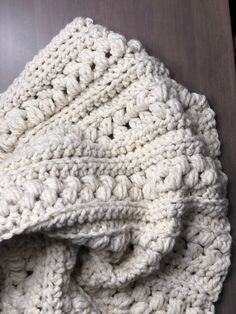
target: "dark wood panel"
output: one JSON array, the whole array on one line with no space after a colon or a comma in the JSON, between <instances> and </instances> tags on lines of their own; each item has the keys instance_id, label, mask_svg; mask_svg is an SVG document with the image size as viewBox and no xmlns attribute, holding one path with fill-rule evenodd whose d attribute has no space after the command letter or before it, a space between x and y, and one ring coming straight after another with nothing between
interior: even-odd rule
<instances>
[{"instance_id":1,"label":"dark wood panel","mask_svg":"<svg viewBox=\"0 0 236 314\"><path fill-rule=\"evenodd\" d=\"M226 0L128 0L23 0L0 0L0 91L4 90L38 51L46 45L55 34L76 16L92 17L95 22L103 24L109 28L122 33L128 38L138 38L144 45L150 54L157 56L166 63L175 79L193 91L205 94L217 115L217 124L222 144L222 161L224 169L229 178L230 218L233 229L232 233L235 243L236 237L236 194L233 190L236 186L236 106L235 73L228 4ZM217 314L234 314L236 306L236 259L233 255L231 271L224 285L224 290L217 307Z\"/></svg>"}]
</instances>

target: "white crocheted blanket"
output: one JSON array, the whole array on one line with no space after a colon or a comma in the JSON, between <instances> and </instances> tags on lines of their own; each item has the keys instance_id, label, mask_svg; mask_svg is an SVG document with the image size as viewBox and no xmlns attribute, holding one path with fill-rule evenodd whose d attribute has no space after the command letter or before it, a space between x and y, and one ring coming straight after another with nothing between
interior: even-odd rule
<instances>
[{"instance_id":1,"label":"white crocheted blanket","mask_svg":"<svg viewBox=\"0 0 236 314\"><path fill-rule=\"evenodd\" d=\"M91 19L77 18L68 25L27 65L22 73L0 97L0 273L1 277L0 300L0 313L7 314L76 314L154 314L207 314L214 313L214 304L217 300L230 263L230 226L226 215L228 204L226 197L227 177L222 171L219 159L220 145L213 111L204 96L190 92L171 78L167 69L158 59L149 55L138 40L127 40L122 36L94 23Z\"/></svg>"}]
</instances>

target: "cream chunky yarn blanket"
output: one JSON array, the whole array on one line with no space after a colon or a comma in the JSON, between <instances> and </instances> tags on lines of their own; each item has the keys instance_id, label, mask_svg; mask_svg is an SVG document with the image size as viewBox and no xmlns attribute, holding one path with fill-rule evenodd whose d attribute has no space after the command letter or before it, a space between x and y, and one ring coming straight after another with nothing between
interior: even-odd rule
<instances>
[{"instance_id":1,"label":"cream chunky yarn blanket","mask_svg":"<svg viewBox=\"0 0 236 314\"><path fill-rule=\"evenodd\" d=\"M87 18L77 18L69 24L28 64L20 75L0 97L0 167L0 313L7 314L64 314L68 313L95 314L165 314L207 314L214 313L214 304L217 300L230 263L231 235L227 214L228 202L226 198L227 176L223 173L219 159L220 146L213 112L204 96L190 92L171 78L167 69L159 60L149 55L138 40L127 40L121 35L113 32Z\"/></svg>"}]
</instances>

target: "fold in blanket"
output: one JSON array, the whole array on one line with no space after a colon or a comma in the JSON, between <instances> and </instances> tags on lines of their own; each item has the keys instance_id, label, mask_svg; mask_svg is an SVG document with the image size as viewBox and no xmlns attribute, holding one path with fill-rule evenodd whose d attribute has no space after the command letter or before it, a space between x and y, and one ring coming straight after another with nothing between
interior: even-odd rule
<instances>
[{"instance_id":1,"label":"fold in blanket","mask_svg":"<svg viewBox=\"0 0 236 314\"><path fill-rule=\"evenodd\" d=\"M137 39L127 41L123 36L93 23L92 19L79 17L70 23L30 62L0 98L0 271L1 277L0 300L0 312L6 314L64 314L68 313L143 314L163 313L174 314L199 314L214 313L214 304L217 300L230 264L230 249L231 245L230 226L227 216L228 202L226 197L227 177L223 172L219 158L220 144L216 128L215 115L204 96L190 92L183 86L170 78L168 69L156 58L149 55Z\"/></svg>"}]
</instances>

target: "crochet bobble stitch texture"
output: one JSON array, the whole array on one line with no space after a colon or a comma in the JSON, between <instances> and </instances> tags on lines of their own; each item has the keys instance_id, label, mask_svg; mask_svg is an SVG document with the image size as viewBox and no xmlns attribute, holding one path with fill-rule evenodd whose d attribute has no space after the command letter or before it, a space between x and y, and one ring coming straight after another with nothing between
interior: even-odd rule
<instances>
[{"instance_id":1,"label":"crochet bobble stitch texture","mask_svg":"<svg viewBox=\"0 0 236 314\"><path fill-rule=\"evenodd\" d=\"M148 55L138 40L127 40L121 35L113 32L87 18L77 18L69 24L36 56L0 98L0 274L1 278L0 301L0 312L4 314L76 314L154 314L202 314L214 313L214 304L218 297L230 263L230 226L226 216L228 205L226 194L227 176L223 173L219 160L220 146L213 112L204 96L189 91L169 77L169 72L159 60Z\"/></svg>"}]
</instances>

